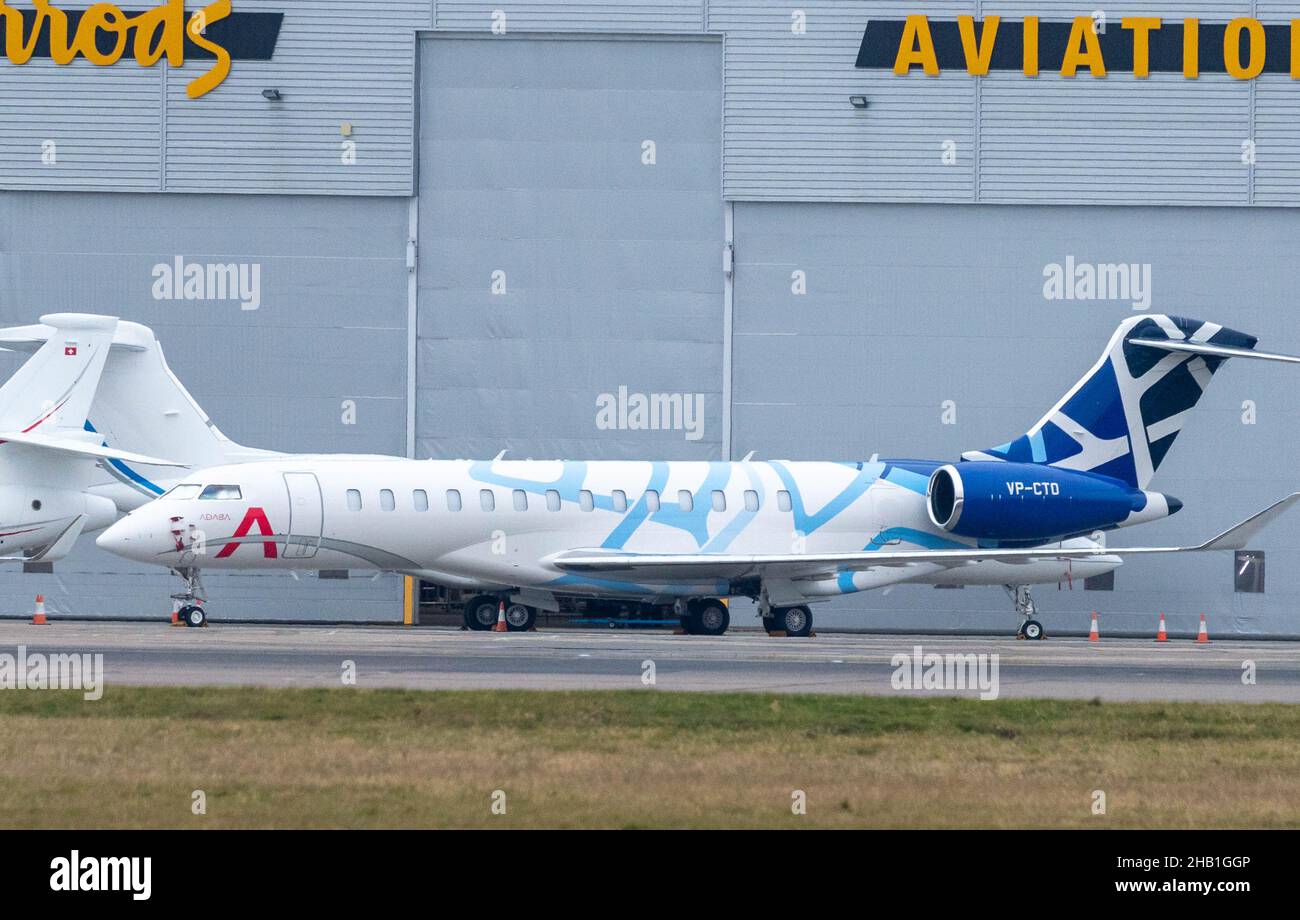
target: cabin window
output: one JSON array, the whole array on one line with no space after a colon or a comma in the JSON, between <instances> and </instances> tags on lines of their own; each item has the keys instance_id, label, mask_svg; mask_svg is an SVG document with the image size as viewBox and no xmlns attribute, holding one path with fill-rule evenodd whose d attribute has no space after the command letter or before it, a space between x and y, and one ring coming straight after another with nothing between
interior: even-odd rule
<instances>
[{"instance_id":1,"label":"cabin window","mask_svg":"<svg viewBox=\"0 0 1300 920\"><path fill-rule=\"evenodd\" d=\"M647 510L650 512L658 512L660 509L660 496L657 490L648 490L645 495Z\"/></svg>"},{"instance_id":2,"label":"cabin window","mask_svg":"<svg viewBox=\"0 0 1300 920\"><path fill-rule=\"evenodd\" d=\"M199 500L238 500L242 498L241 488L237 485L229 484L213 485L205 487L199 496Z\"/></svg>"},{"instance_id":3,"label":"cabin window","mask_svg":"<svg viewBox=\"0 0 1300 920\"><path fill-rule=\"evenodd\" d=\"M178 484L168 491L161 497L177 500L188 500L197 497L201 490L201 486L197 484Z\"/></svg>"},{"instance_id":4,"label":"cabin window","mask_svg":"<svg viewBox=\"0 0 1300 920\"><path fill-rule=\"evenodd\" d=\"M462 509L462 499L459 491L455 489L448 489L446 492L446 503L448 511L457 512Z\"/></svg>"},{"instance_id":5,"label":"cabin window","mask_svg":"<svg viewBox=\"0 0 1300 920\"><path fill-rule=\"evenodd\" d=\"M561 500L560 493L556 490L546 490L545 496L546 498L546 506L548 511L559 511L561 508Z\"/></svg>"},{"instance_id":6,"label":"cabin window","mask_svg":"<svg viewBox=\"0 0 1300 920\"><path fill-rule=\"evenodd\" d=\"M588 490L580 490L579 495L579 506L582 511L589 512L594 510L594 501L593 494Z\"/></svg>"},{"instance_id":7,"label":"cabin window","mask_svg":"<svg viewBox=\"0 0 1300 920\"><path fill-rule=\"evenodd\" d=\"M611 493L613 510L620 513L626 512L627 508L627 500L626 493L621 490L615 490Z\"/></svg>"},{"instance_id":8,"label":"cabin window","mask_svg":"<svg viewBox=\"0 0 1300 920\"><path fill-rule=\"evenodd\" d=\"M495 496L493 491L489 489L482 489L480 492L480 501L481 511L490 512L495 510Z\"/></svg>"},{"instance_id":9,"label":"cabin window","mask_svg":"<svg viewBox=\"0 0 1300 920\"><path fill-rule=\"evenodd\" d=\"M420 512L428 511L429 505L427 492L422 489L417 489L412 492L413 498L413 506L415 511Z\"/></svg>"},{"instance_id":10,"label":"cabin window","mask_svg":"<svg viewBox=\"0 0 1300 920\"><path fill-rule=\"evenodd\" d=\"M358 511L362 510L362 500L360 491L356 489L348 489L346 492L347 507L349 511Z\"/></svg>"},{"instance_id":11,"label":"cabin window","mask_svg":"<svg viewBox=\"0 0 1300 920\"><path fill-rule=\"evenodd\" d=\"M791 495L788 491L782 490L777 492L779 510L783 512L790 512L792 509Z\"/></svg>"},{"instance_id":12,"label":"cabin window","mask_svg":"<svg viewBox=\"0 0 1300 920\"><path fill-rule=\"evenodd\" d=\"M513 507L515 511L528 511L528 495L526 491L521 489L517 489L512 492Z\"/></svg>"},{"instance_id":13,"label":"cabin window","mask_svg":"<svg viewBox=\"0 0 1300 920\"><path fill-rule=\"evenodd\" d=\"M711 494L712 508L715 512L724 512L726 509L726 498L724 492L720 490L713 490Z\"/></svg>"},{"instance_id":14,"label":"cabin window","mask_svg":"<svg viewBox=\"0 0 1300 920\"><path fill-rule=\"evenodd\" d=\"M380 506L383 511L391 511L395 510L395 499L393 491L388 489L382 489L380 492Z\"/></svg>"},{"instance_id":15,"label":"cabin window","mask_svg":"<svg viewBox=\"0 0 1300 920\"><path fill-rule=\"evenodd\" d=\"M693 510L693 498L692 493L688 490L679 490L678 495L678 502L680 510L684 512L689 512Z\"/></svg>"},{"instance_id":16,"label":"cabin window","mask_svg":"<svg viewBox=\"0 0 1300 920\"><path fill-rule=\"evenodd\" d=\"M758 493L754 490L745 490L744 495L745 509L750 512L755 512L759 510L759 498Z\"/></svg>"}]
</instances>

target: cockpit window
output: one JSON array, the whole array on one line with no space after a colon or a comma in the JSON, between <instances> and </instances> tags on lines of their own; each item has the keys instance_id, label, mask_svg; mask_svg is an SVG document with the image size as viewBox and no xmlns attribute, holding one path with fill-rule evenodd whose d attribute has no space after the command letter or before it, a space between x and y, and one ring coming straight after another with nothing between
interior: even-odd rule
<instances>
[{"instance_id":1,"label":"cockpit window","mask_svg":"<svg viewBox=\"0 0 1300 920\"><path fill-rule=\"evenodd\" d=\"M202 487L197 484L178 484L165 493L160 497L178 500L188 500L197 497L200 492Z\"/></svg>"},{"instance_id":2,"label":"cockpit window","mask_svg":"<svg viewBox=\"0 0 1300 920\"><path fill-rule=\"evenodd\" d=\"M199 500L238 500L242 498L241 488L237 485L222 485L215 484L205 487L199 496Z\"/></svg>"}]
</instances>

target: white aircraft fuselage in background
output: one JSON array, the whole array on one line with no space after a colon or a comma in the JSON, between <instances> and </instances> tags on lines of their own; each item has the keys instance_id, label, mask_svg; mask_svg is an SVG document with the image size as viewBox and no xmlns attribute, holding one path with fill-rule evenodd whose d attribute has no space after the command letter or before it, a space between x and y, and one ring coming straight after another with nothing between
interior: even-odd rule
<instances>
[{"instance_id":1,"label":"white aircraft fuselage in background","mask_svg":"<svg viewBox=\"0 0 1300 920\"><path fill-rule=\"evenodd\" d=\"M70 313L43 315L41 325L0 330L0 348L29 351L33 354L0 388L0 561L47 563L64 558L80 535L106 527L117 518L119 507L110 497L93 492L100 479L98 464L151 461L159 469L174 475L170 461L112 449L102 444L100 437L86 429L87 414L97 390L118 326L116 317ZM149 498L138 495L128 507L137 507Z\"/></svg>"}]
</instances>

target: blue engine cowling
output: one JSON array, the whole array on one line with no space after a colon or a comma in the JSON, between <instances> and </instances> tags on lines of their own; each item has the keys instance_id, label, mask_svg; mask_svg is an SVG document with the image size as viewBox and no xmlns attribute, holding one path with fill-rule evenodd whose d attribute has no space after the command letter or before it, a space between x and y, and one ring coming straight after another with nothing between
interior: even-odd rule
<instances>
[{"instance_id":1,"label":"blue engine cowling","mask_svg":"<svg viewBox=\"0 0 1300 920\"><path fill-rule=\"evenodd\" d=\"M927 508L931 522L944 530L964 537L1002 542L1047 542L1092 531L1169 516L1182 506L1178 500L1156 493L1134 489L1119 480L1094 474L1031 463L972 461L942 466L931 475L927 492Z\"/></svg>"}]
</instances>

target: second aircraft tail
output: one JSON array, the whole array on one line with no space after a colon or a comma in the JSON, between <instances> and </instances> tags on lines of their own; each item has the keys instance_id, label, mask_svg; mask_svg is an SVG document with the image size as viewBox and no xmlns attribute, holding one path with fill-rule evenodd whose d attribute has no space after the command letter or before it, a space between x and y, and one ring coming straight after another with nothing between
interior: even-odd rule
<instances>
[{"instance_id":1,"label":"second aircraft tail","mask_svg":"<svg viewBox=\"0 0 1300 920\"><path fill-rule=\"evenodd\" d=\"M149 327L112 318L77 314L85 319L105 323L104 346L97 349L98 391L92 386L81 416L65 411L63 415L81 431L94 433L119 456L106 457L105 467L112 476L145 499L155 497L165 490L162 479L174 480L178 475L175 469L150 469L147 458L167 457L177 465L194 469L239 462L274 455L268 451L245 447L229 439L219 430L168 366L160 344ZM42 353L56 354L62 347L66 327L51 322L60 316L46 316L40 324L0 330L0 347L37 352L19 374L36 364ZM4 402L0 398L0 420L7 421ZM121 452L128 451L149 456L132 458ZM0 422L0 431L11 427Z\"/></svg>"}]
</instances>

